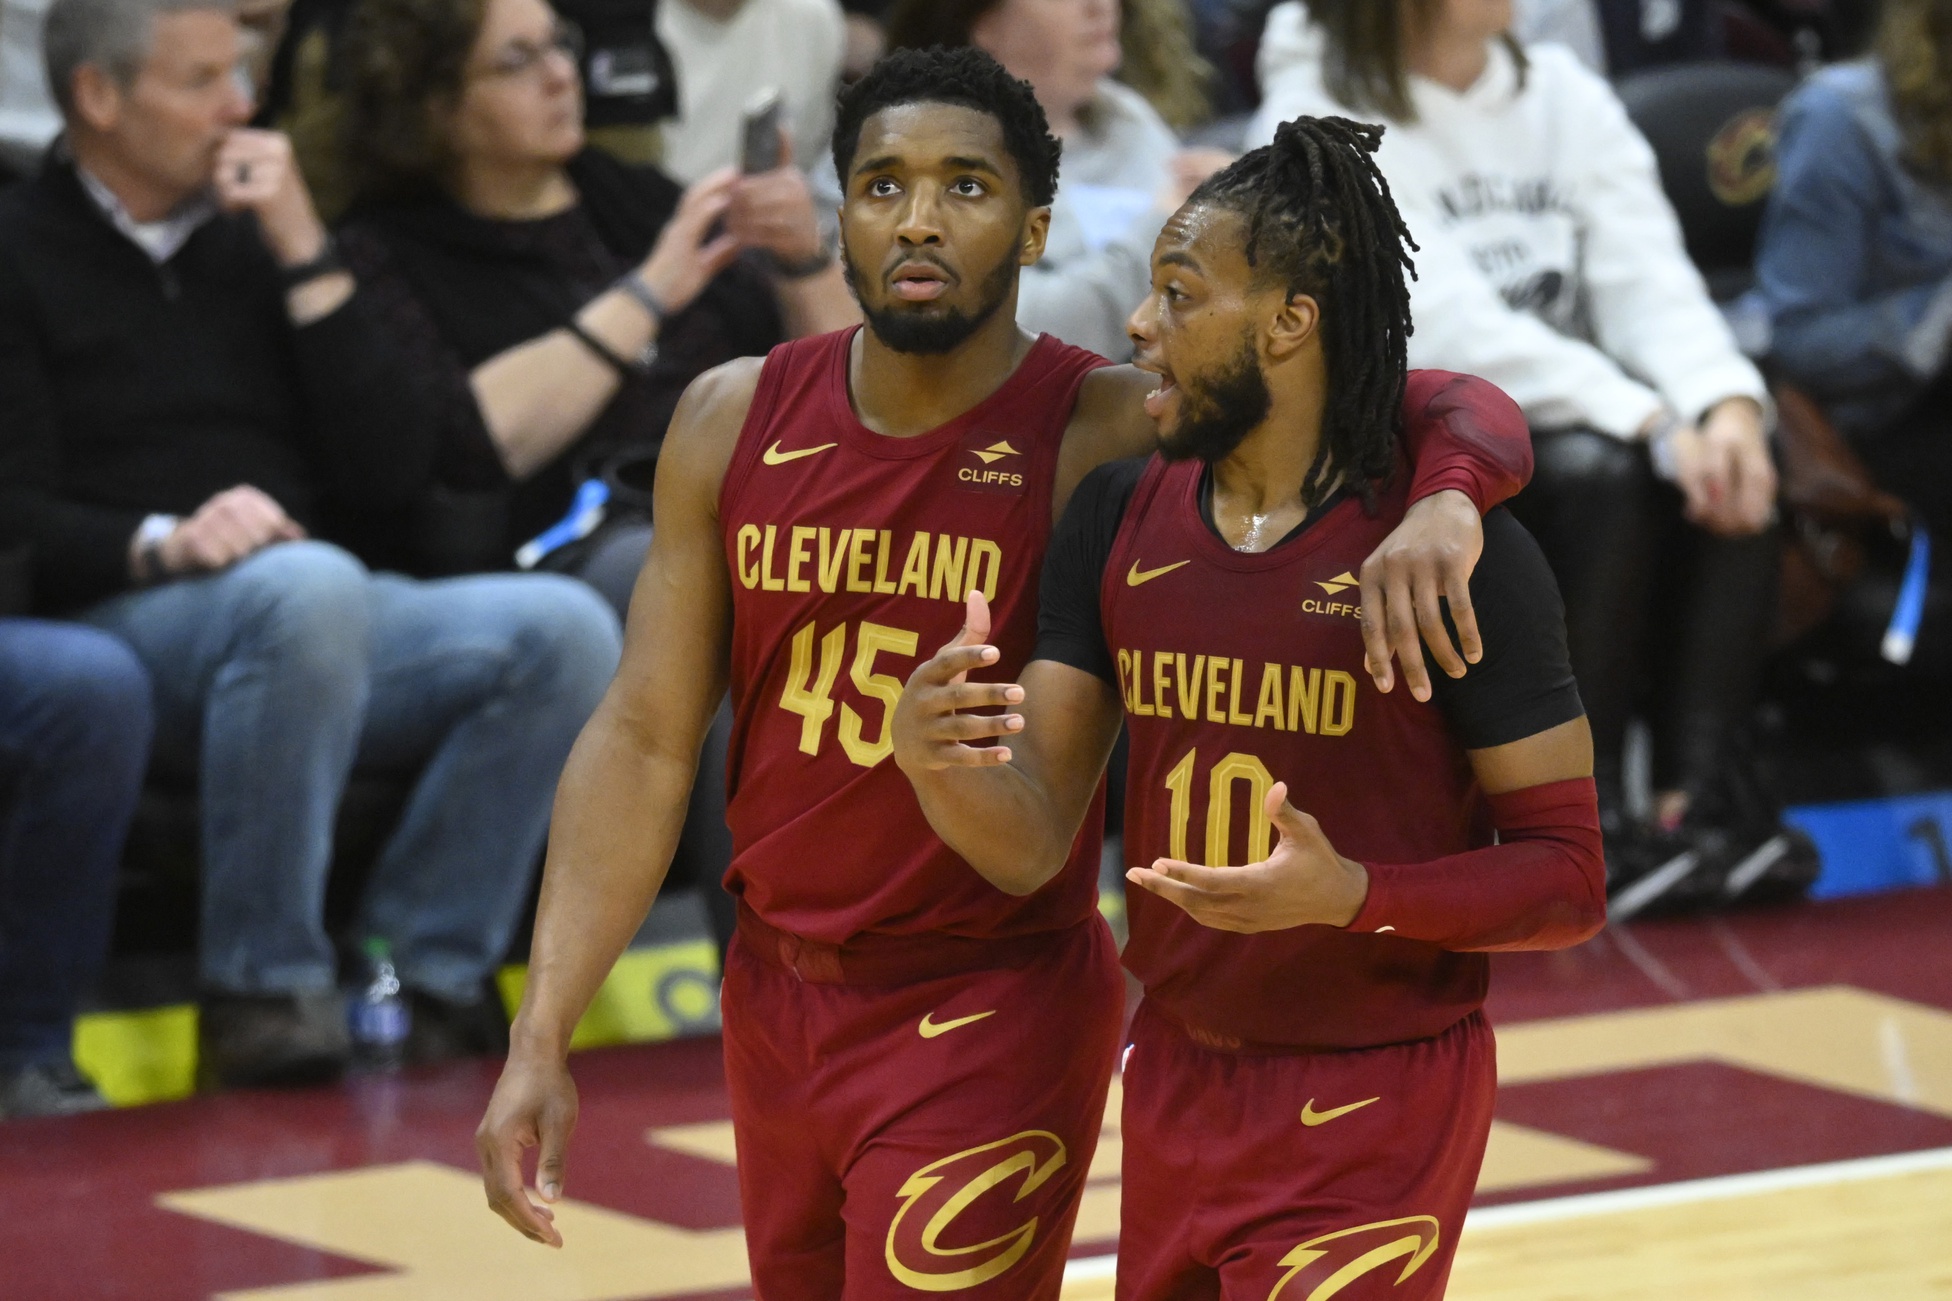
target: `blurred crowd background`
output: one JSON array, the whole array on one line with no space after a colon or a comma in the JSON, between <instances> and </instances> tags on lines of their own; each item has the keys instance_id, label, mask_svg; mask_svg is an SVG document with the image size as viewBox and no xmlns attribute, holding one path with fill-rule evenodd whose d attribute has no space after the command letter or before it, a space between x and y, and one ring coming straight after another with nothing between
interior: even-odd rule
<instances>
[{"instance_id":1,"label":"blurred crowd background","mask_svg":"<svg viewBox=\"0 0 1952 1301\"><path fill-rule=\"evenodd\" d=\"M561 0L4 0L0 5L0 1117L103 1106L70 1052L77 1008L195 998L201 1088L329 1080L375 1035L393 1062L497 1052L507 1032L494 972L521 955L557 771L617 663L632 582L650 542L657 450L683 387L712 365L858 320L841 259L829 139L834 91L894 47L975 44L1031 84L1065 150L1047 257L1023 275L1020 322L1121 360L1157 229L1202 179L1300 113L1386 123L1381 163L1418 244L1411 365L1479 373L1510 392L1533 425L1538 471L1512 508L1543 543L1566 597L1573 661L1595 729L1614 918L1798 896L1829 867L1784 807L1952 786L1944 718L1952 639L1930 549L1952 514L1952 0ZM720 715L673 872L722 946L730 932Z\"/></svg>"}]
</instances>

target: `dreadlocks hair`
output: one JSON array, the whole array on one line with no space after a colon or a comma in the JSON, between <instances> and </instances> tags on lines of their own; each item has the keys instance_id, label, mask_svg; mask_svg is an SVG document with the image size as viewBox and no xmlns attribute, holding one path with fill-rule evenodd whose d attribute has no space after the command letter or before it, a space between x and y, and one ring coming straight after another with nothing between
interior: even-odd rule
<instances>
[{"instance_id":1,"label":"dreadlocks hair","mask_svg":"<svg viewBox=\"0 0 1952 1301\"><path fill-rule=\"evenodd\" d=\"M883 58L861 79L840 92L832 141L834 163L844 188L864 123L873 114L891 107L917 103L942 103L968 107L998 120L1006 147L1017 167L1028 207L1048 206L1055 198L1061 148L1029 83L1013 77L988 54L976 48L935 46L923 49L900 49Z\"/></svg>"},{"instance_id":2,"label":"dreadlocks hair","mask_svg":"<svg viewBox=\"0 0 1952 1301\"><path fill-rule=\"evenodd\" d=\"M1289 295L1308 294L1322 306L1320 326L1328 385L1320 450L1302 486L1303 501L1314 507L1331 468L1348 471L1360 483L1365 502L1373 507L1375 487L1392 469L1406 378L1406 343L1412 328L1406 274L1416 275L1409 251L1417 249L1374 159L1384 128L1337 117L1301 117L1278 126L1273 143L1249 152L1199 186L1188 202L1233 210L1248 221L1245 256L1262 281L1282 281Z\"/></svg>"}]
</instances>

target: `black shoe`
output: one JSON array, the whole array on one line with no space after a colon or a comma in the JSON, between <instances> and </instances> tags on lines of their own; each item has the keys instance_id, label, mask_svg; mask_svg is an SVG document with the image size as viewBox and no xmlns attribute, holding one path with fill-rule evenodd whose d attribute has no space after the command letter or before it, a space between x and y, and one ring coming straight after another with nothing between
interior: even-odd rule
<instances>
[{"instance_id":1,"label":"black shoe","mask_svg":"<svg viewBox=\"0 0 1952 1301\"><path fill-rule=\"evenodd\" d=\"M1782 901L1803 897L1819 873L1820 860L1813 841L1801 831L1773 821L1723 822L1692 810L1681 826L1672 832L1645 830L1607 838L1608 921L1625 922L1637 917L1666 916L1723 909L1734 905Z\"/></svg>"},{"instance_id":2,"label":"black shoe","mask_svg":"<svg viewBox=\"0 0 1952 1301\"><path fill-rule=\"evenodd\" d=\"M472 1057L505 1057L508 1050L509 1023L499 998L485 991L481 997L469 1003L459 1003L414 988L407 991L411 1014L405 1057L408 1065L420 1065Z\"/></svg>"},{"instance_id":3,"label":"black shoe","mask_svg":"<svg viewBox=\"0 0 1952 1301\"><path fill-rule=\"evenodd\" d=\"M1721 896L1724 903L1758 904L1787 901L1803 897L1815 882L1821 871L1821 857L1813 840L1801 830L1784 825L1728 870L1721 883Z\"/></svg>"},{"instance_id":4,"label":"black shoe","mask_svg":"<svg viewBox=\"0 0 1952 1301\"><path fill-rule=\"evenodd\" d=\"M1714 897L1727 849L1722 836L1688 835L1686 829L1669 832L1637 827L1624 829L1605 838L1609 923L1622 923L1643 916L1671 915L1696 909Z\"/></svg>"},{"instance_id":5,"label":"black shoe","mask_svg":"<svg viewBox=\"0 0 1952 1301\"><path fill-rule=\"evenodd\" d=\"M290 995L212 994L202 1000L199 1019L197 1084L200 1091L237 1087L298 1086L330 1082L342 1076L348 1066L350 1047L342 999L334 989Z\"/></svg>"},{"instance_id":6,"label":"black shoe","mask_svg":"<svg viewBox=\"0 0 1952 1301\"><path fill-rule=\"evenodd\" d=\"M39 1063L10 1071L0 1071L0 1118L67 1116L106 1110L111 1105L77 1069L72 1062L64 1058L55 1062Z\"/></svg>"}]
</instances>

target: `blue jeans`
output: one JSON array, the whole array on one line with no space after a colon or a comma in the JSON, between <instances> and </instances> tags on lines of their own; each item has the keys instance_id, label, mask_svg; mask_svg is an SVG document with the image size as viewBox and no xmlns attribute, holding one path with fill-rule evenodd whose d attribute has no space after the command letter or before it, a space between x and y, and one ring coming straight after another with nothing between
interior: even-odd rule
<instances>
[{"instance_id":1,"label":"blue jeans","mask_svg":"<svg viewBox=\"0 0 1952 1301\"><path fill-rule=\"evenodd\" d=\"M76 999L98 972L109 942L116 869L145 770L152 728L150 685L142 666L124 644L91 628L22 619L0 619L0 1070L67 1058Z\"/></svg>"},{"instance_id":2,"label":"blue jeans","mask_svg":"<svg viewBox=\"0 0 1952 1301\"><path fill-rule=\"evenodd\" d=\"M356 920L358 936L387 940L403 983L449 999L472 1000L505 950L523 905L563 761L614 672L621 652L618 620L599 597L581 582L552 576L487 575L426 582L368 572L349 554L321 542L275 544L222 571L116 597L86 612L85 619L128 640L149 669L156 688L158 761L197 772L202 803L201 981L214 992L291 993L330 987L335 957L321 920L335 812L353 766L420 770L401 823L380 855Z\"/></svg>"}]
</instances>

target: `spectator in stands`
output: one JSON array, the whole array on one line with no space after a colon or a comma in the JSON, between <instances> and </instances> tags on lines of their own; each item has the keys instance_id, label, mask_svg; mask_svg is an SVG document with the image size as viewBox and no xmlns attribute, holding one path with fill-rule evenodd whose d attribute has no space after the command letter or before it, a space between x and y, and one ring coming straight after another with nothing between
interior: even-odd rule
<instances>
[{"instance_id":1,"label":"spectator in stands","mask_svg":"<svg viewBox=\"0 0 1952 1301\"><path fill-rule=\"evenodd\" d=\"M1301 114L1344 114L1387 124L1378 158L1417 245L1410 365L1477 373L1502 387L1525 409L1536 434L1533 485L1512 504L1550 557L1566 599L1571 655L1595 734L1603 803L1616 871L1628 872L1646 841L1623 821L1621 762L1625 726L1645 695L1655 737L1656 808L1648 857L1664 864L1682 852L1670 837L1705 848L1748 837L1743 853L1776 835L1774 809L1738 828L1719 791L1729 769L1731 736L1750 706L1773 589L1775 477L1765 437L1766 388L1735 342L1686 254L1651 153L1608 86L1561 46L1520 47L1509 37L1510 5L1497 0L1314 0L1281 6L1270 19L1262 66L1267 98L1249 133L1250 145L1271 139L1278 123Z\"/></svg>"},{"instance_id":2,"label":"spectator in stands","mask_svg":"<svg viewBox=\"0 0 1952 1301\"><path fill-rule=\"evenodd\" d=\"M663 169L687 186L738 161L742 115L757 94L771 87L782 92L794 163L804 171L817 172L825 160L846 45L845 19L838 0L658 0L656 33L670 53L677 75L680 113L663 125Z\"/></svg>"},{"instance_id":3,"label":"spectator in stands","mask_svg":"<svg viewBox=\"0 0 1952 1301\"><path fill-rule=\"evenodd\" d=\"M1887 0L1874 58L1822 70L1805 83L1782 108L1777 185L1770 199L1758 248L1756 294L1772 318L1774 360L1784 374L1819 399L1883 487L1912 504L1941 538L1952 536L1952 250L1952 0Z\"/></svg>"},{"instance_id":4,"label":"spectator in stands","mask_svg":"<svg viewBox=\"0 0 1952 1301\"><path fill-rule=\"evenodd\" d=\"M345 49L348 78L346 155L359 165L362 195L340 233L349 261L388 322L389 341L416 378L440 448L418 486L426 513L467 494L502 502L475 543L435 536L445 570L508 568L518 547L566 515L581 481L607 478L621 495L634 470L649 467L683 388L702 371L741 355L761 355L785 337L841 327L859 315L821 232L802 173L788 166L748 179L722 169L684 190L655 168L628 166L585 146L572 37L542 0L367 0L350 20ZM549 563L590 580L622 612L650 539L647 503L634 511L617 500L600 535L559 552ZM427 568L408 537L394 562ZM443 531L423 522L418 538Z\"/></svg>"},{"instance_id":5,"label":"spectator in stands","mask_svg":"<svg viewBox=\"0 0 1952 1301\"><path fill-rule=\"evenodd\" d=\"M1064 152L1062 176L1044 256L1022 278L1018 318L1025 325L1118 360L1131 355L1124 322L1149 290L1151 247L1163 222L1205 178L1231 158L1214 150L1182 151L1173 130L1139 92L1112 79L1122 59L1118 0L898 0L888 17L891 48L976 45L1033 87Z\"/></svg>"},{"instance_id":6,"label":"spectator in stands","mask_svg":"<svg viewBox=\"0 0 1952 1301\"><path fill-rule=\"evenodd\" d=\"M314 535L344 509L394 509L422 480L436 448L398 355L320 225L283 136L240 129L250 107L236 80L239 34L226 0L54 0L45 33L48 70L67 128L41 176L0 196L0 513L34 545L41 606L66 611L129 642L154 682L159 760L197 773L203 805L200 1064L206 1083L280 1082L333 1075L347 1058L346 1032L321 913L335 809L352 765L421 768L402 821L373 869L354 937L388 940L415 1013L411 1055L424 1059L489 1046L500 1022L486 988L524 904L560 764L614 669L620 646L614 614L585 586L559 577L493 576L427 584L375 573Z\"/></svg>"},{"instance_id":7,"label":"spectator in stands","mask_svg":"<svg viewBox=\"0 0 1952 1301\"><path fill-rule=\"evenodd\" d=\"M1119 81L1138 91L1176 133L1186 134L1206 124L1213 116L1212 90L1217 74L1195 45L1193 21L1185 0L1119 0L1121 61L1118 71Z\"/></svg>"},{"instance_id":8,"label":"spectator in stands","mask_svg":"<svg viewBox=\"0 0 1952 1301\"><path fill-rule=\"evenodd\" d=\"M783 338L842 327L859 318L802 172L789 164L750 178L722 168L684 190L657 168L627 165L584 145L579 84L566 33L543 0L365 0L347 28L347 157L357 161L362 194L341 233L349 259L390 323L390 336L418 378L441 448L422 491L421 523L395 551L401 563L454 570L507 568L519 546L567 515L581 483L600 479L612 493L601 528L550 553L541 563L589 581L622 615L650 542L649 476L666 426L686 386L706 369L742 355L762 355ZM702 886L722 948L734 921L730 898L714 887L730 858L722 775L729 714L714 723L677 860L677 876ZM412 538L435 543L441 558L412 553Z\"/></svg>"},{"instance_id":9,"label":"spectator in stands","mask_svg":"<svg viewBox=\"0 0 1952 1301\"><path fill-rule=\"evenodd\" d=\"M72 1114L108 1105L76 1068L70 1050L76 1003L100 969L109 941L118 861L145 771L152 728L150 688L146 671L124 643L93 628L27 619L0 619L0 1117Z\"/></svg>"}]
</instances>

